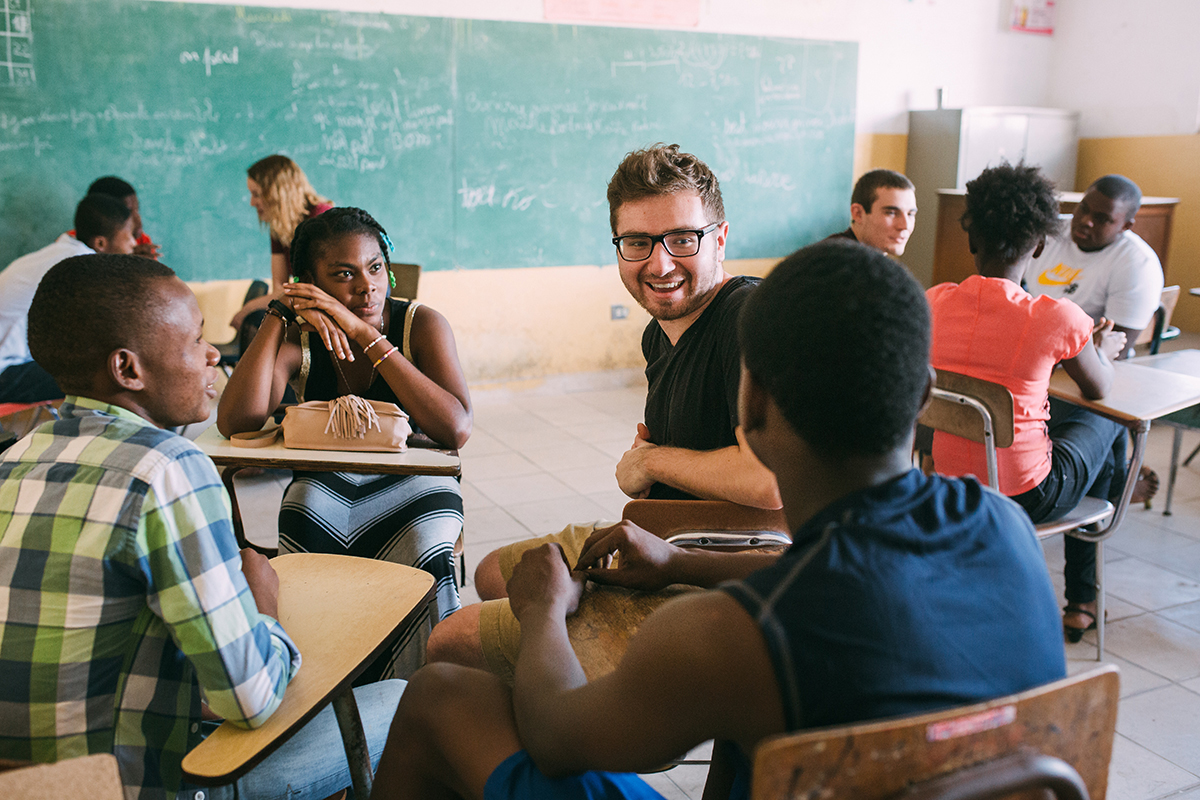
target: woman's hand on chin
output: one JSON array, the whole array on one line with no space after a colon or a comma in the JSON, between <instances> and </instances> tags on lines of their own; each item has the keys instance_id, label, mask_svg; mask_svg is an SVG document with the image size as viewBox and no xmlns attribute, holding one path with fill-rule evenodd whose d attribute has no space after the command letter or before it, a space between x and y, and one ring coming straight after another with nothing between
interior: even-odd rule
<instances>
[{"instance_id":1,"label":"woman's hand on chin","mask_svg":"<svg viewBox=\"0 0 1200 800\"><path fill-rule=\"evenodd\" d=\"M321 338L327 350L335 357L341 360L353 361L354 357L350 345L350 339L346 332L324 311L314 308L301 309L296 308L302 320L300 329L312 332L316 332Z\"/></svg>"},{"instance_id":2,"label":"woman's hand on chin","mask_svg":"<svg viewBox=\"0 0 1200 800\"><path fill-rule=\"evenodd\" d=\"M314 311L319 312L332 322L348 339L370 339L378 335L378 331L352 312L347 307L314 284L306 283L294 283L286 286L283 291L287 299L298 313L306 318ZM314 328L320 330L315 321L310 320Z\"/></svg>"}]
</instances>

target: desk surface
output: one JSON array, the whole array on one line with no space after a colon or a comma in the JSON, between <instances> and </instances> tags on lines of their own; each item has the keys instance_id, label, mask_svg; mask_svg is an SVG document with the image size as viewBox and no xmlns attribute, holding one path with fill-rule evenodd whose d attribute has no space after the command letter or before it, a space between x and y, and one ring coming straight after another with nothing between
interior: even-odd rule
<instances>
[{"instance_id":1,"label":"desk surface","mask_svg":"<svg viewBox=\"0 0 1200 800\"><path fill-rule=\"evenodd\" d=\"M195 443L219 466L257 467L319 472L337 471L376 474L411 474L457 476L461 473L460 459L455 451L410 447L403 453L300 450L286 448L279 439L265 447L235 447L212 425L196 438Z\"/></svg>"},{"instance_id":2,"label":"desk surface","mask_svg":"<svg viewBox=\"0 0 1200 800\"><path fill-rule=\"evenodd\" d=\"M1113 384L1107 396L1097 401L1084 399L1077 386L1063 369L1056 370L1050 382L1050 395L1087 408L1127 426L1143 421L1152 420L1181 409L1200 403L1200 378L1159 367L1130 362L1115 362Z\"/></svg>"},{"instance_id":3,"label":"desk surface","mask_svg":"<svg viewBox=\"0 0 1200 800\"><path fill-rule=\"evenodd\" d=\"M435 585L430 573L385 561L326 554L288 554L271 560L279 576L279 621L301 651L302 666L287 687L282 703L262 727L246 731L226 722L184 758L183 769L190 780L201 785L216 785L242 776L300 728L341 691L385 648L431 595Z\"/></svg>"},{"instance_id":4,"label":"desk surface","mask_svg":"<svg viewBox=\"0 0 1200 800\"><path fill-rule=\"evenodd\" d=\"M1194 349L1185 349L1155 355L1139 357L1130 360L1131 363L1152 368L1191 376L1200 379L1200 350Z\"/></svg>"}]
</instances>

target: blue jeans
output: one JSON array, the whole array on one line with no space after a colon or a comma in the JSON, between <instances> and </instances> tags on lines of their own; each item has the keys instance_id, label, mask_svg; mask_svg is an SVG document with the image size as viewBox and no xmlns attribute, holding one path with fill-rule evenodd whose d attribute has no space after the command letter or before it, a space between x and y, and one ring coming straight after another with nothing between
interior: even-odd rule
<instances>
[{"instance_id":1,"label":"blue jeans","mask_svg":"<svg viewBox=\"0 0 1200 800\"><path fill-rule=\"evenodd\" d=\"M1124 489L1126 467L1125 458L1126 436L1124 427L1075 405L1051 398L1048 431L1052 443L1051 472L1037 487L1013 498L1025 509L1034 523L1053 521L1073 509L1085 495L1115 501ZM1065 542L1065 566L1066 598L1069 603L1091 603L1096 599L1096 544L1067 536Z\"/></svg>"},{"instance_id":2,"label":"blue jeans","mask_svg":"<svg viewBox=\"0 0 1200 800\"><path fill-rule=\"evenodd\" d=\"M349 786L350 778L346 757L335 715L330 704L282 746L235 783L218 787L186 787L177 793L177 800L321 800ZM354 693L367 739L373 770L377 766L406 681L388 680L355 688Z\"/></svg>"}]
</instances>

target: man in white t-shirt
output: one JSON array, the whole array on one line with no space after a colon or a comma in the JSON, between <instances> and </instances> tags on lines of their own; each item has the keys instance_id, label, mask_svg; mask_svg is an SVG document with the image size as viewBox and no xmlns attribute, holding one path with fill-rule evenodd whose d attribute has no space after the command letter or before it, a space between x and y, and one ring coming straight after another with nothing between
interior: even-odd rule
<instances>
[{"instance_id":1,"label":"man in white t-shirt","mask_svg":"<svg viewBox=\"0 0 1200 800\"><path fill-rule=\"evenodd\" d=\"M1123 175L1106 175L1090 185L1073 214L1068 234L1047 241L1041 257L1029 260L1023 276L1028 293L1073 300L1099 325L1103 318L1114 322L1114 331L1126 334L1126 348L1118 358L1129 357L1138 334L1149 325L1161 301L1164 278L1158 256L1144 240L1130 230L1143 197L1138 186ZM1075 584L1095 584L1095 544L1068 536L1065 545L1067 574L1076 576ZM1070 641L1078 641L1084 631L1095 628L1096 603L1092 601L1072 600L1064 610L1063 627ZM1143 465L1133 496L1133 503L1151 499L1158 488L1158 476ZM1052 421L1070 412L1067 405L1052 398L1049 404ZM1115 463L1124 463L1124 440L1121 436L1114 449ZM1123 476L1117 476L1113 484L1123 483Z\"/></svg>"},{"instance_id":2,"label":"man in white t-shirt","mask_svg":"<svg viewBox=\"0 0 1200 800\"><path fill-rule=\"evenodd\" d=\"M34 361L27 344L27 315L36 290L42 278L50 268L69 257L93 253L132 254L136 245L132 212L121 200L104 194L89 194L77 205L74 231L62 235L53 243L15 260L0 273L0 403L29 403L62 398L64 394L52 377Z\"/></svg>"},{"instance_id":3,"label":"man in white t-shirt","mask_svg":"<svg viewBox=\"0 0 1200 800\"><path fill-rule=\"evenodd\" d=\"M1048 241L1041 257L1028 263L1024 276L1029 294L1071 299L1097 322L1103 317L1114 322L1114 330L1126 333L1127 347L1123 357L1128 356L1139 333L1149 325L1160 303L1164 280L1159 258L1144 240L1130 230L1141 202L1141 191L1136 184L1121 175L1106 175L1092 184L1075 210L1069 226L1069 234Z\"/></svg>"}]
</instances>

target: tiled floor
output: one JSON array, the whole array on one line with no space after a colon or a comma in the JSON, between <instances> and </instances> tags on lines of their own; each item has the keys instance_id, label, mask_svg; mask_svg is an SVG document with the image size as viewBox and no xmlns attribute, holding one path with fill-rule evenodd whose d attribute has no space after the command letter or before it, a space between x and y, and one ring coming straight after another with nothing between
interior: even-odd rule
<instances>
[{"instance_id":1,"label":"tiled floor","mask_svg":"<svg viewBox=\"0 0 1200 800\"><path fill-rule=\"evenodd\" d=\"M1114 800L1200 799L1200 459L1179 475L1172 517L1161 516L1171 441L1171 428L1153 428L1146 462L1157 470L1165 483L1153 510L1135 509L1106 548L1109 617L1106 658L1121 667L1122 695L1108 797ZM569 521L618 518L626 499L615 484L613 465L633 440L636 424L641 418L646 386L639 373L633 372L544 382L532 389L475 391L475 431L462 452L468 569L472 568L485 553L503 543L556 531ZM705 768L687 765L649 778L667 798L701 798ZM267 475L257 480L259 498L243 503L243 510L261 516L249 528L273 530L280 476ZM1066 646L1072 672L1094 666L1094 633L1081 644ZM1058 537L1045 544L1048 567L1061 594L1062 540ZM1200 441L1200 433L1185 434L1185 454ZM464 589L464 602L475 599L472 585Z\"/></svg>"}]
</instances>

